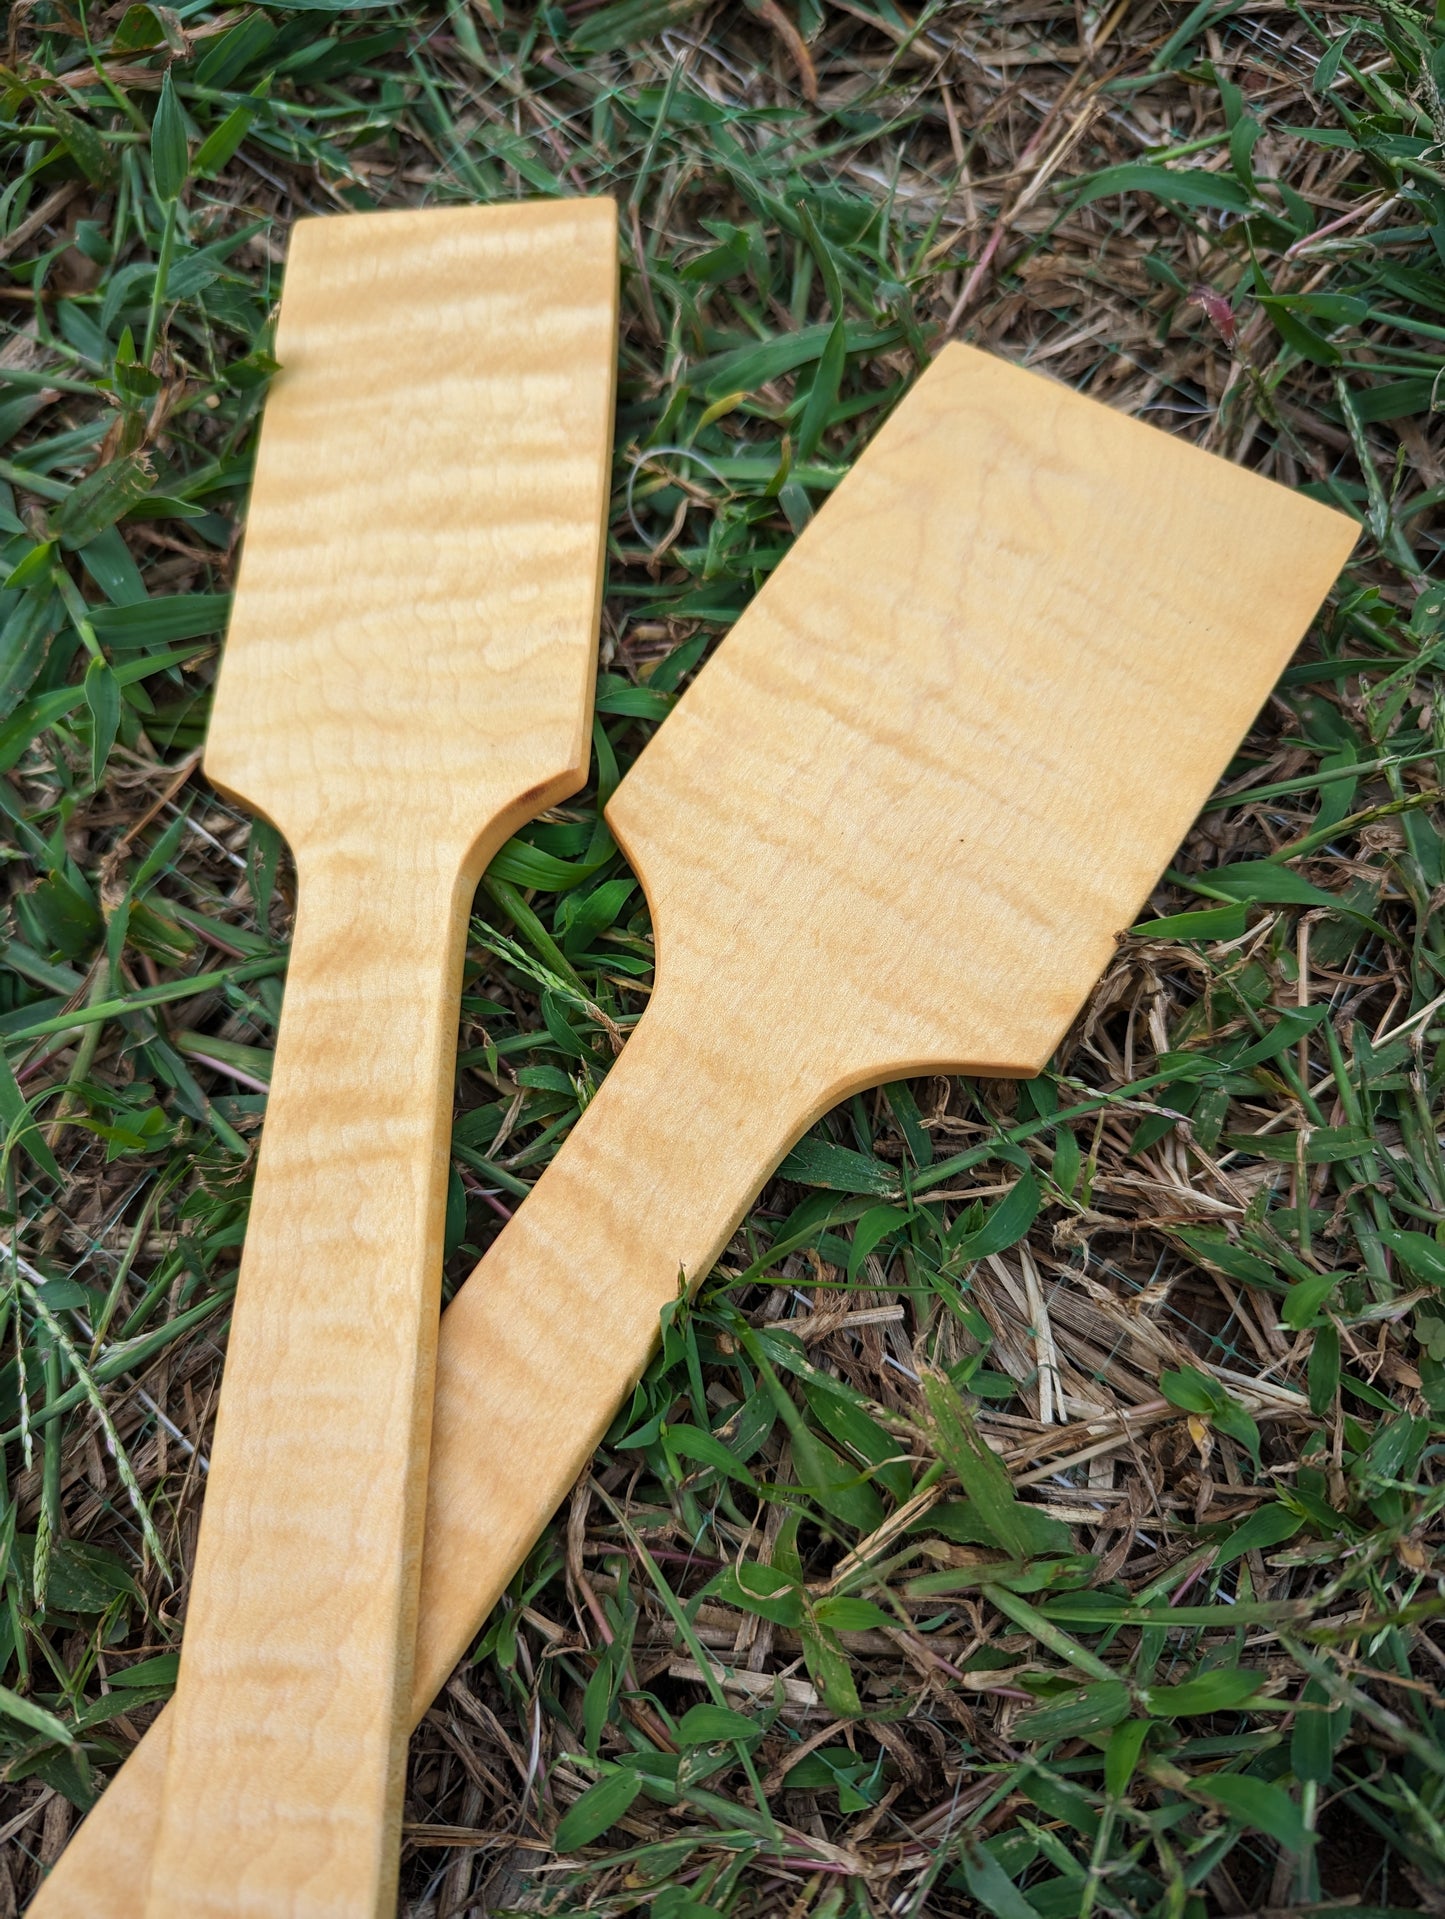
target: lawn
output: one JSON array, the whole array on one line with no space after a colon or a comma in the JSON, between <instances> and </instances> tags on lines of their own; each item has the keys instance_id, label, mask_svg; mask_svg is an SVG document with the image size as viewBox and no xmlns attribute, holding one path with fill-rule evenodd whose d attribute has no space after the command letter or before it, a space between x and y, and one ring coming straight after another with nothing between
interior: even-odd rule
<instances>
[{"instance_id":1,"label":"lawn","mask_svg":"<svg viewBox=\"0 0 1445 1919\"><path fill-rule=\"evenodd\" d=\"M20 4L8 14L0 180L0 800L7 879L0 966L4 1506L0 1516L0 1919L21 1909L172 1686L236 1271L280 1008L295 885L284 846L209 788L198 768L260 413L288 224L298 214L610 190L621 207L623 309L616 464L592 783L505 848L477 895L460 1029L446 1275L454 1290L555 1152L646 1001L653 953L644 899L598 824L599 801L943 339L982 344L1353 514L1363 531L1349 570L1048 1071L1033 1083L924 1079L853 1098L788 1158L663 1348L596 1460L414 1738L402 1910L418 1919L488 1912L1039 1918L1445 1909L1445 1662L1441 1437L1445 1422L1445 793L1445 592L1435 582L1445 463L1434 415L1445 355L1445 18L1388 0L894 6L893 0L630 0L601 5Z\"/></svg>"}]
</instances>

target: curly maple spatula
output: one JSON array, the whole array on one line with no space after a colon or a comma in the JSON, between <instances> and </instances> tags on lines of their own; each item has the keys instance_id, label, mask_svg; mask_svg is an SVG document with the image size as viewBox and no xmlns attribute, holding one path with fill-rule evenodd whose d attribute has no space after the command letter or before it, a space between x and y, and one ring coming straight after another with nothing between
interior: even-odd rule
<instances>
[{"instance_id":1,"label":"curly maple spatula","mask_svg":"<svg viewBox=\"0 0 1445 1919\"><path fill-rule=\"evenodd\" d=\"M1357 529L1339 516L1042 379L955 346L920 381L794 547L623 782L608 815L644 880L658 925L658 989L634 1036L551 1166L443 1317L412 1717L419 1718L572 1481L643 1364L680 1270L699 1280L786 1149L827 1105L869 1082L942 1067L1027 1074L1040 1069L1209 791L1350 550ZM124 1880L143 1876L171 1711L166 1711L80 1831L30 1910L40 1919L136 1919Z\"/></svg>"},{"instance_id":2,"label":"curly maple spatula","mask_svg":"<svg viewBox=\"0 0 1445 1919\"><path fill-rule=\"evenodd\" d=\"M616 294L615 212L610 200L571 201L310 219L293 230L279 327L280 372L267 405L237 596L205 758L210 778L271 818L297 855L299 913L187 1616L162 1815L145 1910L151 1919L248 1914L367 1919L393 1905L440 1286L443 1201L465 922L480 871L515 827L580 786L586 770L610 457Z\"/></svg>"}]
</instances>

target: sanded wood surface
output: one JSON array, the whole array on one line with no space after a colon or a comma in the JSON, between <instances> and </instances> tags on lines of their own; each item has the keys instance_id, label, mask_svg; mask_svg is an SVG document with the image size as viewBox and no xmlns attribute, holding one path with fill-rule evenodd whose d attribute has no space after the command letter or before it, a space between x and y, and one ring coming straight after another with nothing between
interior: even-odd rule
<instances>
[{"instance_id":1,"label":"sanded wood surface","mask_svg":"<svg viewBox=\"0 0 1445 1919\"><path fill-rule=\"evenodd\" d=\"M986 355L949 347L802 536L623 782L607 815L647 888L658 939L658 986L643 1020L562 1149L443 1317L412 1715L420 1716L592 1450L653 1348L658 1312L679 1282L703 1277L781 1154L829 1104L869 1083L933 1069L1029 1074L1042 1067L1208 793L1346 557L1357 530L1342 517ZM78 1835L32 1910L43 1919L132 1918L113 1877L118 1856L143 1868L168 1710Z\"/></svg>"},{"instance_id":2,"label":"sanded wood surface","mask_svg":"<svg viewBox=\"0 0 1445 1919\"><path fill-rule=\"evenodd\" d=\"M269 400L206 762L211 778L277 823L298 857L298 919L189 1602L162 1812L145 1907L150 1919L235 1915L362 1919L393 1909L438 1309L455 1038L466 917L481 868L515 826L580 785L586 770L608 481L615 344L615 211L605 200L308 220L292 234L277 349L282 368Z\"/></svg>"}]
</instances>

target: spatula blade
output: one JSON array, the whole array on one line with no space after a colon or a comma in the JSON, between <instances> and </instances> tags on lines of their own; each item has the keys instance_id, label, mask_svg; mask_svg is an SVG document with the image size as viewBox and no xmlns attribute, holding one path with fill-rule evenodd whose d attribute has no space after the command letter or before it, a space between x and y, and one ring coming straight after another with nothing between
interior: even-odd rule
<instances>
[{"instance_id":1,"label":"spatula blade","mask_svg":"<svg viewBox=\"0 0 1445 1919\"><path fill-rule=\"evenodd\" d=\"M656 920L663 992L717 993L720 975L747 981L764 938L771 960L748 992L793 1026L799 1071L816 1085L818 1111L854 1088L928 1069L1026 1075L1041 1069L1223 769L1351 549L1358 529L1340 514L1029 372L964 346L950 346L918 382L731 632L613 796L607 819L643 877Z\"/></svg>"},{"instance_id":2,"label":"spatula blade","mask_svg":"<svg viewBox=\"0 0 1445 1919\"><path fill-rule=\"evenodd\" d=\"M602 566L595 507L599 453L610 420L612 367L595 353L615 315L615 208L609 199L575 199L300 220L292 231L277 343L281 366L268 400L238 582L205 755L207 776L274 820L294 843L351 810L372 818L402 806L465 838L499 801L525 795L519 819L541 809L551 788L586 771L593 659L576 637L593 622Z\"/></svg>"}]
</instances>

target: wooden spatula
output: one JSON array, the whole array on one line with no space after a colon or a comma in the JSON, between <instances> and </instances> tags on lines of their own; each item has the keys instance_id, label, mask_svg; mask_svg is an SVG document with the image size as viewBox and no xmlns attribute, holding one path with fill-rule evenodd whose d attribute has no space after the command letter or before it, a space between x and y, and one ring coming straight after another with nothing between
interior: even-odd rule
<instances>
[{"instance_id":1,"label":"wooden spatula","mask_svg":"<svg viewBox=\"0 0 1445 1919\"><path fill-rule=\"evenodd\" d=\"M879 1080L940 1068L1030 1075L1043 1065L1222 769L1350 550L1357 529L1333 513L1034 376L952 346L918 384L762 591L618 790L607 814L645 882L658 929L658 991L625 1051L549 1169L443 1318L413 1711L419 1717L583 1464L649 1355L661 1305L708 1270L770 1170L813 1118L849 1092ZM144 1870L168 1711L88 1820L31 1910L44 1919L133 1919L120 1879Z\"/></svg>"},{"instance_id":2,"label":"wooden spatula","mask_svg":"<svg viewBox=\"0 0 1445 1919\"><path fill-rule=\"evenodd\" d=\"M393 1906L439 1298L443 1204L465 919L480 872L507 834L580 784L586 772L609 468L615 335L615 209L604 199L305 220L293 231L282 307L278 375L264 424L242 568L205 761L211 778L277 824L298 858L299 915L187 1617L162 1814L145 1910L154 1919L243 1914L367 1917Z\"/></svg>"}]
</instances>

